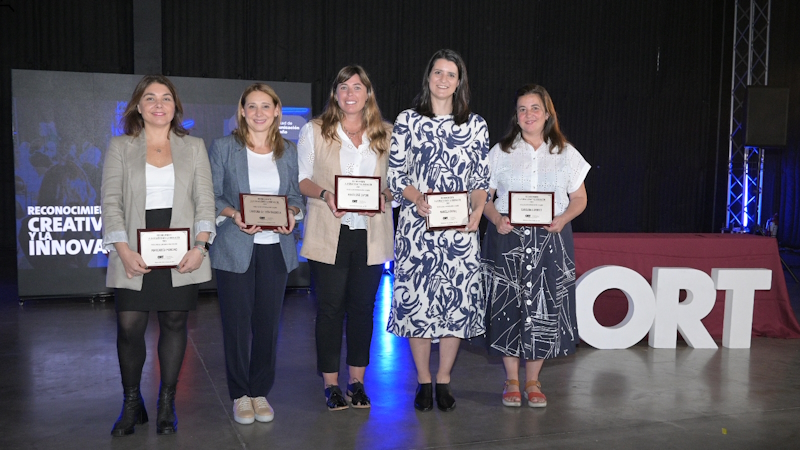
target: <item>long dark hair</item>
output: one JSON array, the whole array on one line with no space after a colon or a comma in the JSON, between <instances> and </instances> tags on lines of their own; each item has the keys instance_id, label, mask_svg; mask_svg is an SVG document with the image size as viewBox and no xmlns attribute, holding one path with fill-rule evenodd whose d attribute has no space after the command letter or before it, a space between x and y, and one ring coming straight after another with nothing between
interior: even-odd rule
<instances>
[{"instance_id":1,"label":"long dark hair","mask_svg":"<svg viewBox=\"0 0 800 450\"><path fill-rule=\"evenodd\" d=\"M444 59L454 63L457 66L458 72L459 83L453 95L453 119L456 124L460 125L468 121L470 113L469 105L470 95L466 66L462 57L456 51L448 49L441 49L434 53L429 62L424 73L421 92L416 96L413 102L413 107L416 112L427 117L434 117L431 101L431 94L429 85L430 79L430 74L436 61L440 59Z\"/></svg>"},{"instance_id":2,"label":"long dark hair","mask_svg":"<svg viewBox=\"0 0 800 450\"><path fill-rule=\"evenodd\" d=\"M336 93L339 85L345 82L355 75L359 75L362 84L368 93L362 113L362 125L365 130L370 141L370 148L379 155L385 154L389 149L390 135L386 130L382 116L376 100L372 84L365 70L360 65L350 65L342 68L332 83L329 97L324 110L317 119L320 123L322 136L328 141L339 140L335 128L345 115L339 106Z\"/></svg>"},{"instance_id":3,"label":"long dark hair","mask_svg":"<svg viewBox=\"0 0 800 450\"><path fill-rule=\"evenodd\" d=\"M182 104L178 96L174 85L168 78L162 75L145 75L139 82L135 88L124 112L121 121L124 131L126 135L136 137L144 127L144 121L137 109L138 104L147 87L154 83L162 84L168 88L173 98L175 107L174 115L170 125L170 131L181 137L187 135L188 131L183 127L182 122L183 109Z\"/></svg>"},{"instance_id":4,"label":"long dark hair","mask_svg":"<svg viewBox=\"0 0 800 450\"><path fill-rule=\"evenodd\" d=\"M566 136L561 132L555 108L551 98L549 94L544 87L534 84L526 84L520 88L515 92L514 111L508 131L504 137L499 141L501 148L507 154L519 135L521 137L522 130L518 123L516 108L516 104L519 98L531 94L535 94L539 96L542 101L545 111L549 116L542 132L543 138L550 141L549 152L556 154L560 154L568 142Z\"/></svg>"},{"instance_id":5,"label":"long dark hair","mask_svg":"<svg viewBox=\"0 0 800 450\"><path fill-rule=\"evenodd\" d=\"M256 91L262 92L270 96L278 113L274 119L268 133L267 143L271 148L273 156L273 160L277 161L283 156L284 148L284 142L281 136L279 128L282 118L282 104L277 94L269 85L261 83L254 83L245 89L241 96L237 109L237 128L232 133L238 143L245 146L256 147L250 139L249 131L246 119L243 115L243 113L247 96Z\"/></svg>"}]
</instances>

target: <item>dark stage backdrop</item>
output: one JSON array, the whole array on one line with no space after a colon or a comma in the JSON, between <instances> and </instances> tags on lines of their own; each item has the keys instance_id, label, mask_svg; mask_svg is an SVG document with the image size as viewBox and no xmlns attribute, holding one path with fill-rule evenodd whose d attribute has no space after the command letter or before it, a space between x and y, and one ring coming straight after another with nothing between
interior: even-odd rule
<instances>
[{"instance_id":1,"label":"dark stage backdrop","mask_svg":"<svg viewBox=\"0 0 800 450\"><path fill-rule=\"evenodd\" d=\"M771 201L771 208L763 210L763 222L775 212L779 212L779 223L778 238L781 243L795 248L800 247L800 53L797 48L800 44L800 2L796 1L772 1L772 38L770 42L770 62L769 81L771 86L790 88L789 123L787 137L788 144L785 148L768 150L765 168L769 169L765 178L765 185L768 181L773 190L764 202Z\"/></svg>"},{"instance_id":2,"label":"dark stage backdrop","mask_svg":"<svg viewBox=\"0 0 800 450\"><path fill-rule=\"evenodd\" d=\"M574 225L578 231L664 232L716 232L723 225L725 201L733 0L682 1L598 0L570 1L452 0L433 3L420 0L389 2L362 1L162 0L163 71L174 76L276 80L311 83L314 114L322 110L332 77L344 64L359 63L370 73L386 120L408 107L420 87L424 65L435 50L448 46L461 52L468 65L473 110L487 118L493 143L503 134L513 111L513 89L526 82L538 82L552 93L565 133L593 166L587 180L589 207ZM10 68L123 73L133 73L132 1L0 0L0 32L2 59L0 74L0 136L3 156L9 161L12 149L10 122ZM791 87L790 146L781 153L779 196L782 240L800 247L800 214L795 208L800 191L797 130L800 126L800 91L796 47L800 14L795 0L774 0L770 81ZM13 249L13 193L11 164L2 167L2 243Z\"/></svg>"},{"instance_id":3,"label":"dark stage backdrop","mask_svg":"<svg viewBox=\"0 0 800 450\"><path fill-rule=\"evenodd\" d=\"M303 1L292 2L181 0L163 3L164 72L192 76L256 77L312 82L315 114L322 110L331 80L341 66L351 63L362 64L371 76L384 117L391 122L400 111L409 107L420 87L424 68L431 53L445 46L461 52L468 66L473 110L488 121L492 143L497 141L506 129L514 107L513 90L529 81L542 84L551 92L564 132L593 167L586 181L590 201L586 212L575 221L577 231L638 231L681 232L711 231L713 204L723 13L722 2L626 1L437 1L404 0L399 2Z\"/></svg>"}]
</instances>

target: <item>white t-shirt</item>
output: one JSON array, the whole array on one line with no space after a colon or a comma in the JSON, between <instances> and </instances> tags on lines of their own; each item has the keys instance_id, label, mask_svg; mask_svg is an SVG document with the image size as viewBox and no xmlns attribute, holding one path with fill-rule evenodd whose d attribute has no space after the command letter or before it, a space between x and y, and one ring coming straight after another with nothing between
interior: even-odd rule
<instances>
[{"instance_id":1,"label":"white t-shirt","mask_svg":"<svg viewBox=\"0 0 800 450\"><path fill-rule=\"evenodd\" d=\"M356 147L338 123L337 128L338 137L342 143L339 156L341 175L360 176L373 176L377 165L377 154L369 146L370 142L365 132L362 136L362 144ZM298 157L299 181L306 179L312 180L314 161L314 139L313 124L309 122L301 128L297 145ZM363 216L356 213L346 213L341 219L341 223L352 229L367 229L367 216Z\"/></svg>"},{"instance_id":2,"label":"white t-shirt","mask_svg":"<svg viewBox=\"0 0 800 450\"><path fill-rule=\"evenodd\" d=\"M247 147L247 154L248 172L250 187L250 193L255 194L278 195L280 187L280 179L276 163L273 159L273 153L263 154L257 154ZM279 243L279 235L273 231L269 230L264 230L254 235L254 242L257 244L272 244Z\"/></svg>"},{"instance_id":3,"label":"white t-shirt","mask_svg":"<svg viewBox=\"0 0 800 450\"><path fill-rule=\"evenodd\" d=\"M172 163L160 168L147 163L146 164L146 210L173 208L175 178L174 175L174 168Z\"/></svg>"},{"instance_id":4,"label":"white t-shirt","mask_svg":"<svg viewBox=\"0 0 800 450\"><path fill-rule=\"evenodd\" d=\"M494 146L489 153L490 174L490 189L496 189L497 198L493 201L497 211L503 214L508 214L508 191L529 191L554 192L554 215L561 215L569 206L569 194L576 191L583 182L591 167L582 156L571 144L567 144L561 154L552 154L549 149L549 141L544 142L539 148L535 149L519 136L507 153L503 152L499 143Z\"/></svg>"}]
</instances>

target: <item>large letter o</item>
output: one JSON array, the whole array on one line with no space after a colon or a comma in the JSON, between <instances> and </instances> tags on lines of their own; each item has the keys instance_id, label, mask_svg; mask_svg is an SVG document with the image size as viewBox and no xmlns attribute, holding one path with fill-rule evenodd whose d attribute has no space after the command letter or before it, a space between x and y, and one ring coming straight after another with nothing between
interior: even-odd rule
<instances>
[{"instance_id":1,"label":"large letter o","mask_svg":"<svg viewBox=\"0 0 800 450\"><path fill-rule=\"evenodd\" d=\"M576 283L576 312L579 334L583 341L597 349L624 349L633 346L644 338L652 326L656 314L655 298L652 288L644 278L633 270L624 267L608 265L596 267L584 273ZM613 327L605 327L598 323L593 312L594 303L600 294L608 289L617 289L622 291L628 299L628 312L623 321Z\"/></svg>"}]
</instances>

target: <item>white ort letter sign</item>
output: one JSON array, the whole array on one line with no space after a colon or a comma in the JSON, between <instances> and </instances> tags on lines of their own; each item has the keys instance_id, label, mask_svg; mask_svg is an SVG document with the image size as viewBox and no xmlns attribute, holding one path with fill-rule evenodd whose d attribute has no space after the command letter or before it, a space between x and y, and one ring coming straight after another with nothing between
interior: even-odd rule
<instances>
[{"instance_id":1,"label":"white ort letter sign","mask_svg":"<svg viewBox=\"0 0 800 450\"><path fill-rule=\"evenodd\" d=\"M576 310L579 333L582 340L597 349L623 349L635 345L649 332L648 344L655 348L676 348L677 330L691 348L718 348L701 321L711 312L715 303L717 290L726 290L725 301L722 346L729 348L750 348L755 290L770 290L772 271L767 269L712 269L711 277L699 270L690 268L653 268L652 288L642 276L630 269L618 266L601 266L589 270L576 283ZM606 327L599 324L594 316L593 308L598 295L609 289L618 289L624 293L628 301L628 312L623 321L613 327ZM687 296L683 302L679 302L680 290L686 290Z\"/></svg>"}]
</instances>

